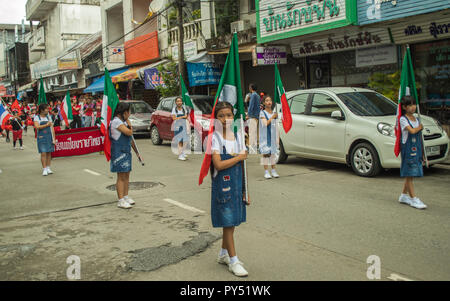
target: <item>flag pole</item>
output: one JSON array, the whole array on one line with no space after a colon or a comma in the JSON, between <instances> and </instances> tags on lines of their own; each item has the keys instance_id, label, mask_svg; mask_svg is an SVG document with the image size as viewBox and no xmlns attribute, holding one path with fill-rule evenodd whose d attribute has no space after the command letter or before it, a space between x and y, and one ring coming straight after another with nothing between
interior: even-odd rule
<instances>
[{"instance_id":1,"label":"flag pole","mask_svg":"<svg viewBox=\"0 0 450 301\"><path fill-rule=\"evenodd\" d=\"M249 205L248 192L248 185L247 166L247 159L243 161L244 165L244 178L245 196L245 201L247 205ZM244 147L245 145L245 132L243 116L242 113L240 119L241 131L241 135L243 143Z\"/></svg>"}]
</instances>

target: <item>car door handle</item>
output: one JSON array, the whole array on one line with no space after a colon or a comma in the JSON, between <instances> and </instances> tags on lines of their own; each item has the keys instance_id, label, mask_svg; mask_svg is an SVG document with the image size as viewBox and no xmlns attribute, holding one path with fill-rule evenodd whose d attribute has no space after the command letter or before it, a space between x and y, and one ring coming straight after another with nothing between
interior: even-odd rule
<instances>
[{"instance_id":1,"label":"car door handle","mask_svg":"<svg viewBox=\"0 0 450 301\"><path fill-rule=\"evenodd\" d=\"M315 127L315 124L313 123L309 123L308 122L307 127Z\"/></svg>"}]
</instances>

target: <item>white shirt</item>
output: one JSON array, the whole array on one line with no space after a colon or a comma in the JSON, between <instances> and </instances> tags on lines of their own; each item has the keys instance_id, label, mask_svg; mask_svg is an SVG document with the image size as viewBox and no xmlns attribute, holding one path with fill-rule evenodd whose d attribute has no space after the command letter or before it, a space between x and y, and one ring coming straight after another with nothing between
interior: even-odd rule
<instances>
[{"instance_id":1,"label":"white shirt","mask_svg":"<svg viewBox=\"0 0 450 301\"><path fill-rule=\"evenodd\" d=\"M111 137L115 140L117 141L122 133L118 130L118 127L123 124L126 126L128 126L127 125L126 121L122 121L119 117L115 117L111 123L110 128L111 126Z\"/></svg>"},{"instance_id":2,"label":"white shirt","mask_svg":"<svg viewBox=\"0 0 450 301\"><path fill-rule=\"evenodd\" d=\"M406 116L402 116L401 118L400 116L400 124L402 132L402 143L405 144L408 138L409 133L407 129L405 128L410 125L409 124ZM411 124L413 128L417 128L419 126L419 122L416 116L416 121L414 122L410 120L409 121Z\"/></svg>"},{"instance_id":3,"label":"white shirt","mask_svg":"<svg viewBox=\"0 0 450 301\"><path fill-rule=\"evenodd\" d=\"M263 118L265 118L267 122L272 116L276 113L273 110L272 113L268 113L266 110L261 110L260 113L260 121ZM265 112L268 118L267 120L266 118L266 117L264 113Z\"/></svg>"},{"instance_id":4,"label":"white shirt","mask_svg":"<svg viewBox=\"0 0 450 301\"><path fill-rule=\"evenodd\" d=\"M36 114L33 120L34 122L38 122L40 123L42 121L46 121L46 122L50 121L50 118L49 120L48 115L44 117L40 116L41 115Z\"/></svg>"},{"instance_id":5,"label":"white shirt","mask_svg":"<svg viewBox=\"0 0 450 301\"><path fill-rule=\"evenodd\" d=\"M222 153L223 149L222 148L224 145L228 154L239 154L244 148L246 149L242 139L241 134L239 131L237 134L237 139L229 140L224 139L222 133L218 132L214 132L218 135L214 134L212 138L212 143L211 152L218 151L216 152ZM218 174L218 171L214 168L213 178L214 177ZM213 164L212 161L211 164ZM239 140L239 145L238 143Z\"/></svg>"},{"instance_id":6,"label":"white shirt","mask_svg":"<svg viewBox=\"0 0 450 301\"><path fill-rule=\"evenodd\" d=\"M184 113L182 108L181 110L179 110L178 111L177 106L174 106L173 110L172 108L172 115L182 114L186 115L188 112L188 111L185 106L182 106L183 109L184 108Z\"/></svg>"}]
</instances>

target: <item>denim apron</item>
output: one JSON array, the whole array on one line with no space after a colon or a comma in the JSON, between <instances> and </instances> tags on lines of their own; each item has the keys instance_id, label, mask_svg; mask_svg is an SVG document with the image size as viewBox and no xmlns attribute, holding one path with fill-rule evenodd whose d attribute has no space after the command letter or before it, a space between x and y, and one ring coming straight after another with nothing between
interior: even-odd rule
<instances>
[{"instance_id":1,"label":"denim apron","mask_svg":"<svg viewBox=\"0 0 450 301\"><path fill-rule=\"evenodd\" d=\"M131 171L132 164L131 145L131 140L132 140L131 136L127 136L121 133L118 140L113 139L111 135L111 126L109 132L111 144L111 151L110 172L118 172L123 173Z\"/></svg>"},{"instance_id":2,"label":"denim apron","mask_svg":"<svg viewBox=\"0 0 450 301\"><path fill-rule=\"evenodd\" d=\"M275 118L271 123L270 125L265 126L265 132L264 130L264 126L262 122L260 120L260 153L265 155L274 154L277 152L277 147L275 143L272 147L272 135L275 137L276 135L275 126L272 126L275 121ZM268 122L269 118L265 111L263 110L264 116Z\"/></svg>"},{"instance_id":3,"label":"denim apron","mask_svg":"<svg viewBox=\"0 0 450 301\"><path fill-rule=\"evenodd\" d=\"M175 121L174 130L174 139L176 139L176 142L186 142L188 141L187 134L186 123L186 119L180 119ZM181 117L186 115L184 112L184 107L183 109L183 113L178 113L178 111L175 107L176 113L177 111L176 117Z\"/></svg>"},{"instance_id":4,"label":"denim apron","mask_svg":"<svg viewBox=\"0 0 450 301\"><path fill-rule=\"evenodd\" d=\"M227 169L219 171L215 177L212 177L211 204L211 216L213 227L230 227L237 226L246 221L246 206L243 200L243 182L242 161ZM233 158L234 156L227 153L225 146L222 146L221 161ZM238 150L239 148L239 140L238 143Z\"/></svg>"},{"instance_id":5,"label":"denim apron","mask_svg":"<svg viewBox=\"0 0 450 301\"><path fill-rule=\"evenodd\" d=\"M423 177L422 156L422 140L421 133L419 132L415 134L408 133L408 137L406 143L401 144L401 159L400 177ZM409 119L405 117L410 125L413 129L413 127ZM420 121L418 118L419 123L420 125Z\"/></svg>"},{"instance_id":6,"label":"denim apron","mask_svg":"<svg viewBox=\"0 0 450 301\"><path fill-rule=\"evenodd\" d=\"M37 142L38 152L41 153L49 153L54 152L53 137L52 139L51 127L46 127L46 128L38 130L37 131ZM48 123L48 121L41 120L41 116L39 115L38 114L39 122L40 120L39 125L44 125ZM50 120L49 116L47 118Z\"/></svg>"}]
</instances>

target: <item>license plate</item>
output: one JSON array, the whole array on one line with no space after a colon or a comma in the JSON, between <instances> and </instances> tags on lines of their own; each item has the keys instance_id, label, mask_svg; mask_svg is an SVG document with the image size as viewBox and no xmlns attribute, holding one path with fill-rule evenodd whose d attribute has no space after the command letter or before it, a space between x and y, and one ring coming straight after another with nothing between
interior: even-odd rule
<instances>
[{"instance_id":1,"label":"license plate","mask_svg":"<svg viewBox=\"0 0 450 301\"><path fill-rule=\"evenodd\" d=\"M429 147L426 147L426 150L427 156L432 156L439 155L440 153L440 146L433 146Z\"/></svg>"}]
</instances>

